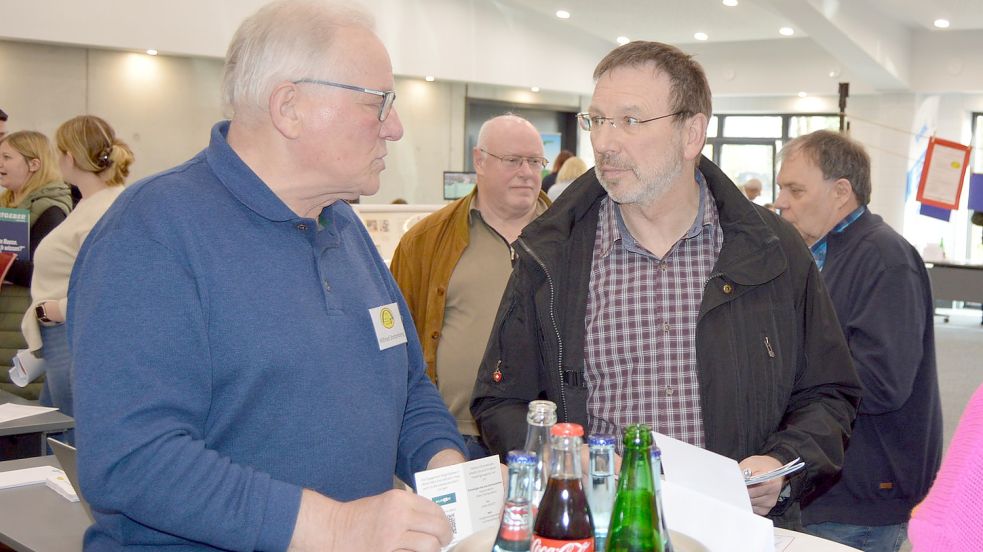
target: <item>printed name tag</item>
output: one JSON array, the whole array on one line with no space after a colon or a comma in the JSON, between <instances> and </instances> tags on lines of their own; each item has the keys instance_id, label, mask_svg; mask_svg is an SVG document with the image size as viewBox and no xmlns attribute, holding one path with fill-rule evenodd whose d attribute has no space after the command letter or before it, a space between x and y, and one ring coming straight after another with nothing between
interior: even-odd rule
<instances>
[{"instance_id":1,"label":"printed name tag","mask_svg":"<svg viewBox=\"0 0 983 552\"><path fill-rule=\"evenodd\" d=\"M384 350L407 342L406 334L403 325L400 312L397 303L393 303L368 310L371 318L378 342L380 350Z\"/></svg>"}]
</instances>

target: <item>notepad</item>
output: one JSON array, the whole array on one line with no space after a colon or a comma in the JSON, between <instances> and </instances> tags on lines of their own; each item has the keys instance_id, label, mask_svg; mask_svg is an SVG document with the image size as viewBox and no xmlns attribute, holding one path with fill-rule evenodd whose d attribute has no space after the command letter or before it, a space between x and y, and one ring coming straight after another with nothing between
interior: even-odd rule
<instances>
[{"instance_id":1,"label":"notepad","mask_svg":"<svg viewBox=\"0 0 983 552\"><path fill-rule=\"evenodd\" d=\"M10 403L0 404L0 423L6 422L58 410L57 408L26 405Z\"/></svg>"},{"instance_id":2,"label":"notepad","mask_svg":"<svg viewBox=\"0 0 983 552\"><path fill-rule=\"evenodd\" d=\"M0 472L0 489L4 489L45 483L50 476L55 475L64 475L63 471L53 466L40 466L36 467Z\"/></svg>"}]
</instances>

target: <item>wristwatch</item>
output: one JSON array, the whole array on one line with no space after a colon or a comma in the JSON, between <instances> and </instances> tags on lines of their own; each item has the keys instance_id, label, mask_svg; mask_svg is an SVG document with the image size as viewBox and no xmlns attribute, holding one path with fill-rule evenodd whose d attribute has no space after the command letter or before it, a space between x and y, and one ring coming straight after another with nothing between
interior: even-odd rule
<instances>
[{"instance_id":1,"label":"wristwatch","mask_svg":"<svg viewBox=\"0 0 983 552\"><path fill-rule=\"evenodd\" d=\"M39 303L35 308L35 312L38 320L43 323L48 324L55 322L50 318L49 318L44 307L44 303Z\"/></svg>"}]
</instances>

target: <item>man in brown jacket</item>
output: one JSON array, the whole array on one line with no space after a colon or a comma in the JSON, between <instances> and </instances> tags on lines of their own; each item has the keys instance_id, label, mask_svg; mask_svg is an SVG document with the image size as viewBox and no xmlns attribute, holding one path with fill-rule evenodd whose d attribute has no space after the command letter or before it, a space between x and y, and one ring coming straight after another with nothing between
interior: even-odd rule
<instances>
[{"instance_id":1,"label":"man in brown jacket","mask_svg":"<svg viewBox=\"0 0 983 552\"><path fill-rule=\"evenodd\" d=\"M528 120L509 114L490 119L483 124L472 155L478 183L472 193L448 205L417 223L402 238L393 256L390 268L407 301L421 340L429 375L433 379L464 436L471 460L490 455L481 440L469 407L476 374L499 303L512 269L513 245L524 227L547 208L549 201L541 191L541 174L546 165L542 140L536 129Z\"/></svg>"}]
</instances>

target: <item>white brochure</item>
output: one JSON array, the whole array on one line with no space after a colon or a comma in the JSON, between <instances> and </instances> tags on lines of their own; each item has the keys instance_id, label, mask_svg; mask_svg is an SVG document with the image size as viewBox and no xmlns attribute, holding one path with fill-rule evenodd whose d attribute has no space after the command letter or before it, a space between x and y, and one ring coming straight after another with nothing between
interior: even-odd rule
<instances>
[{"instance_id":1,"label":"white brochure","mask_svg":"<svg viewBox=\"0 0 983 552\"><path fill-rule=\"evenodd\" d=\"M485 458L445 467L416 473L415 477L417 494L430 499L441 506L451 523L453 538L448 548L474 533L481 530L498 526L504 501L504 485L498 456L490 456Z\"/></svg>"}]
</instances>

